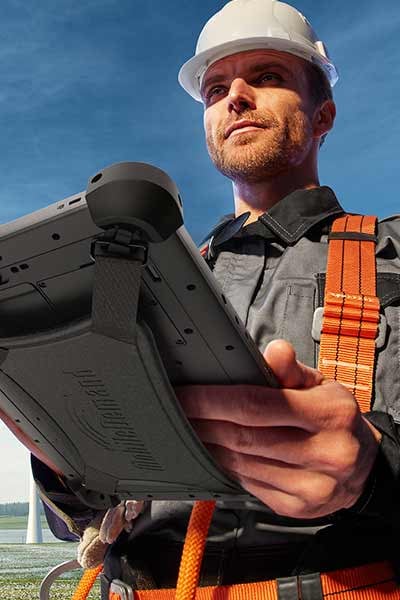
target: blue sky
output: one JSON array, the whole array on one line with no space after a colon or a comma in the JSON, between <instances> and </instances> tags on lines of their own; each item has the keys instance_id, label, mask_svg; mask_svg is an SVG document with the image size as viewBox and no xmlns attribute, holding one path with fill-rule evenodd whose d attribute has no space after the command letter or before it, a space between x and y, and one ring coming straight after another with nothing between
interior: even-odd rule
<instances>
[{"instance_id":1,"label":"blue sky","mask_svg":"<svg viewBox=\"0 0 400 600\"><path fill-rule=\"evenodd\" d=\"M182 63L193 54L197 35L205 21L224 5L225 1L139 0L2 0L2 17L0 27L0 143L1 168L0 222L6 222L84 189L89 177L103 167L114 162L129 160L149 162L167 171L180 188L184 204L186 226L197 242L220 215L231 211L231 186L213 167L208 158L203 138L202 107L188 96L177 84L177 73ZM334 92L338 113L334 131L330 134L320 156L320 183L333 187L346 210L373 213L383 217L400 211L395 174L398 170L400 73L400 7L398 0L349 2L344 0L298 0L295 5L309 20L327 46L341 76ZM27 498L27 455L0 425L0 455L9 457L0 466L0 480L9 482L0 488L0 502Z\"/></svg>"}]
</instances>

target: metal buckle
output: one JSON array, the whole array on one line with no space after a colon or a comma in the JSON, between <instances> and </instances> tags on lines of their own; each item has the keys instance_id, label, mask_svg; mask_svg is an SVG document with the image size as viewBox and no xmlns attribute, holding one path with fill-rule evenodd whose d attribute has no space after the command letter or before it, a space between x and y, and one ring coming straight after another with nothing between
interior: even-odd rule
<instances>
[{"instance_id":1,"label":"metal buckle","mask_svg":"<svg viewBox=\"0 0 400 600\"><path fill-rule=\"evenodd\" d=\"M109 593L109 600L134 600L133 589L122 581L115 578L110 584Z\"/></svg>"},{"instance_id":2,"label":"metal buckle","mask_svg":"<svg viewBox=\"0 0 400 600\"><path fill-rule=\"evenodd\" d=\"M320 342L321 336L324 307L320 307L315 310L313 318L312 329L312 337L316 342ZM385 344L387 332L387 321L385 316L382 313L379 315L378 334L375 341L376 348L382 348Z\"/></svg>"}]
</instances>

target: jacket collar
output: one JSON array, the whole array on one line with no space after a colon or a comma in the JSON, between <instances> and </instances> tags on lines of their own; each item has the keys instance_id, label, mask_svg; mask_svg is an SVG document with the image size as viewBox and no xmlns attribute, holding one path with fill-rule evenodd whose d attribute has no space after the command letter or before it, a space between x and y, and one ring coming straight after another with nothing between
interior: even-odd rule
<instances>
[{"instance_id":1,"label":"jacket collar","mask_svg":"<svg viewBox=\"0 0 400 600\"><path fill-rule=\"evenodd\" d=\"M246 215L241 215L235 219L233 215L225 215L205 239L213 238L211 242L215 248L233 238L240 238L257 235L268 239L281 241L288 245L294 244L312 228L316 225L329 220L334 216L345 213L331 188L324 186L305 190L297 190L286 196L269 210L259 217L257 221L245 226Z\"/></svg>"}]
</instances>

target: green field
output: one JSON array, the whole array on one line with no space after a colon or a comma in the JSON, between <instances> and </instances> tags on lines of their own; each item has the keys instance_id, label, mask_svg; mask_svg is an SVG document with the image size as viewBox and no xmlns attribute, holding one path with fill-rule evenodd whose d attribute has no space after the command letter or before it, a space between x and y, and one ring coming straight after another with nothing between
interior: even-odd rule
<instances>
[{"instance_id":1,"label":"green field","mask_svg":"<svg viewBox=\"0 0 400 600\"><path fill-rule=\"evenodd\" d=\"M32 544L28 545L16 543L0 544L0 586L2 597L8 600L37 600L39 596L39 590L42 579L52 568L61 563L76 558L77 543L46 543L38 545ZM50 600L71 600L76 587L82 574L81 570L75 570L59 578L52 586ZM0 516L0 530L26 530L28 520L26 516L15 517L5 516ZM97 582L87 600L100 600L99 584ZM42 528L47 527L46 518L42 516Z\"/></svg>"},{"instance_id":2,"label":"green field","mask_svg":"<svg viewBox=\"0 0 400 600\"><path fill-rule=\"evenodd\" d=\"M6 581L6 582L1 581L1 590L7 600L39 600L39 595L40 583L39 581L27 579L28 580L20 580L17 582ZM56 583L52 586L49 600L71 600L77 584L70 581L61 581ZM100 600L101 596L100 592L100 588L98 584L96 584L86 600Z\"/></svg>"},{"instance_id":3,"label":"green field","mask_svg":"<svg viewBox=\"0 0 400 600\"><path fill-rule=\"evenodd\" d=\"M23 544L6 544L0 545L0 586L2 597L8 600L35 600L39 598L39 589L41 581L51 568L76 556L76 543L52 543L51 544L31 545L27 546ZM71 600L74 591L82 573L79 569L61 577L51 588L50 600ZM99 585L97 582L89 596L89 600L99 600L100 596Z\"/></svg>"},{"instance_id":4,"label":"green field","mask_svg":"<svg viewBox=\"0 0 400 600\"><path fill-rule=\"evenodd\" d=\"M28 521L28 516L19 516L15 517L9 516L0 516L0 529L26 529ZM42 514L41 518L42 528L48 528L46 519Z\"/></svg>"}]
</instances>

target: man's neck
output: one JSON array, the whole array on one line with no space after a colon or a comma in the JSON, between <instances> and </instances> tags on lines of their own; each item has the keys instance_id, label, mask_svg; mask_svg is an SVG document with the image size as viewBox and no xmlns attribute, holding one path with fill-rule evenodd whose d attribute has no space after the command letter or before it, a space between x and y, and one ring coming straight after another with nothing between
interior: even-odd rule
<instances>
[{"instance_id":1,"label":"man's neck","mask_svg":"<svg viewBox=\"0 0 400 600\"><path fill-rule=\"evenodd\" d=\"M248 224L256 220L261 215L289 194L299 189L313 189L320 185L317 175L308 177L294 174L289 178L286 172L282 177L274 177L273 179L255 183L237 182L233 182L233 187L235 210L236 217L246 212L250 211L250 216L246 223Z\"/></svg>"}]
</instances>

